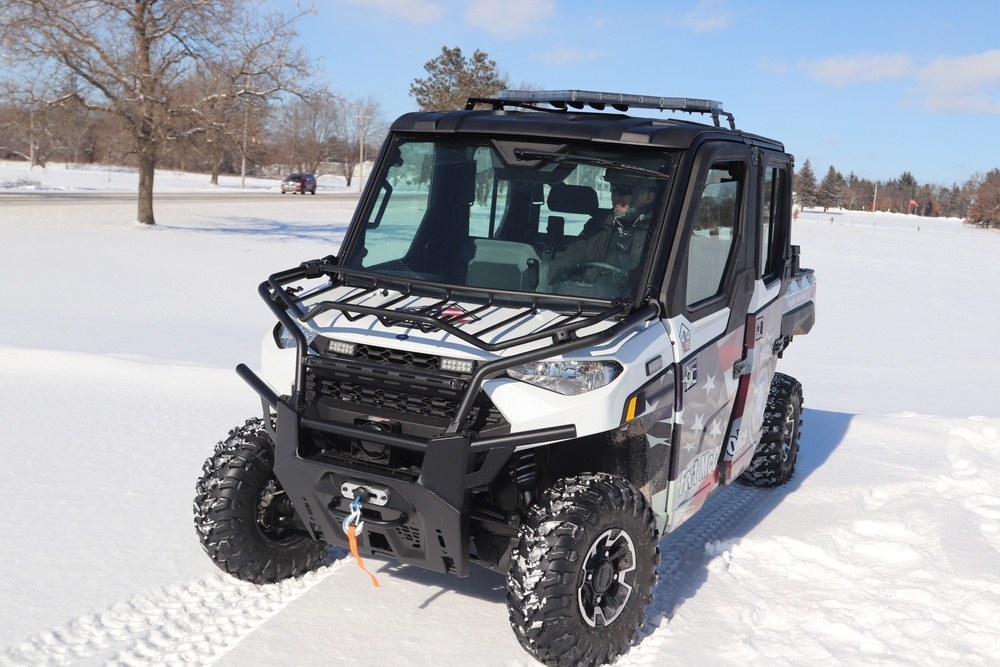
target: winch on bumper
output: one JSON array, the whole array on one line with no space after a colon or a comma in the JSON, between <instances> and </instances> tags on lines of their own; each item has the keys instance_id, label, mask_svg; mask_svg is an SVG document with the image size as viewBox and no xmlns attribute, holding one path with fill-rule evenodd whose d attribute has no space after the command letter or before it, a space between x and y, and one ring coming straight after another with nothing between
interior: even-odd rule
<instances>
[{"instance_id":1,"label":"winch on bumper","mask_svg":"<svg viewBox=\"0 0 1000 667\"><path fill-rule=\"evenodd\" d=\"M402 563L418 565L435 571L467 576L469 563L470 518L506 527L516 535L517 523L509 524L507 517L485 515L471 516L468 493L489 484L519 445L574 437L576 428L569 426L474 440L470 433L443 435L426 440L368 428L301 417L285 401L279 400L276 407L275 460L274 472L285 488L309 490L290 499L316 539L348 547L341 525L355 497L362 497L363 539L370 552L390 555ZM359 462L338 461L321 453L307 458L299 454L302 436L311 432L349 438L362 445L398 448L423 458L418 470L406 472Z\"/></svg>"}]
</instances>

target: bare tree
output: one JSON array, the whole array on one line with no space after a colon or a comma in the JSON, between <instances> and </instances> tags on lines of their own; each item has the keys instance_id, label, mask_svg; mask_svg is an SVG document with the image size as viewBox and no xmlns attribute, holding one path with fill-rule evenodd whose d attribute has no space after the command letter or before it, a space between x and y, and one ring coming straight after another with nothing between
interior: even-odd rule
<instances>
[{"instance_id":1,"label":"bare tree","mask_svg":"<svg viewBox=\"0 0 1000 667\"><path fill-rule=\"evenodd\" d=\"M975 190L975 198L968 210L967 223L985 227L1000 227L1000 169L992 169L987 174L976 179L978 184Z\"/></svg>"},{"instance_id":2,"label":"bare tree","mask_svg":"<svg viewBox=\"0 0 1000 667\"><path fill-rule=\"evenodd\" d=\"M263 39L270 31L247 29L264 23L257 17L279 14L263 14L261 1L243 2L236 0L0 0L0 35L15 66L28 62L76 77L80 84L79 100L89 109L116 115L128 129L139 173L137 222L154 225L153 200L153 181L158 155L166 139L192 129L191 115L201 102L179 92L198 66L223 60L238 47L238 38ZM284 20L292 24L302 13ZM287 39L295 33L285 33L277 39ZM224 87L217 95L232 95Z\"/></svg>"},{"instance_id":3,"label":"bare tree","mask_svg":"<svg viewBox=\"0 0 1000 667\"><path fill-rule=\"evenodd\" d=\"M55 154L60 152L69 153L67 142L71 135L65 131L79 119L73 118L83 110L75 100L77 94L71 81L62 81L55 79L51 72L22 69L13 69L0 82L0 99L4 99L6 108L0 118L0 150L28 161L31 167L42 166Z\"/></svg>"},{"instance_id":4,"label":"bare tree","mask_svg":"<svg viewBox=\"0 0 1000 667\"><path fill-rule=\"evenodd\" d=\"M230 41L230 48L218 53L203 71L202 83L207 84L205 93L193 107L202 123L190 131L201 133L212 167L212 184L217 184L220 165L229 155L238 156L240 164L241 183L246 175L248 158L260 135L266 115L271 112L271 102L284 92L302 96L307 77L309 60L302 48L297 46L294 25L300 15L289 18L277 11L239 17Z\"/></svg>"},{"instance_id":5,"label":"bare tree","mask_svg":"<svg viewBox=\"0 0 1000 667\"><path fill-rule=\"evenodd\" d=\"M293 171L316 172L325 158L330 144L336 140L340 102L339 97L324 86L299 96L287 96L272 118L271 128L278 151L279 160Z\"/></svg>"},{"instance_id":6,"label":"bare tree","mask_svg":"<svg viewBox=\"0 0 1000 667\"><path fill-rule=\"evenodd\" d=\"M322 164L333 164L336 172L344 176L350 186L354 172L363 156L372 157L384 135L385 127L378 99L372 95L354 98L342 96L323 86L297 97L287 97L275 111L268 128L272 143L271 159L294 171L317 172Z\"/></svg>"},{"instance_id":7,"label":"bare tree","mask_svg":"<svg viewBox=\"0 0 1000 667\"><path fill-rule=\"evenodd\" d=\"M357 98L341 98L337 119L337 142L330 146L327 161L337 164L341 175L345 177L347 185L351 185L354 171L367 160L373 157L385 133L385 123L378 99L373 94Z\"/></svg>"}]
</instances>

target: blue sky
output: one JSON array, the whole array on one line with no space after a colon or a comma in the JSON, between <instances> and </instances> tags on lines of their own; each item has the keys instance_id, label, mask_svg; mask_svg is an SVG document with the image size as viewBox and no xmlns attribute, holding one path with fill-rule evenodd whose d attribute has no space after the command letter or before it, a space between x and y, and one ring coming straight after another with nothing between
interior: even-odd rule
<instances>
[{"instance_id":1,"label":"blue sky","mask_svg":"<svg viewBox=\"0 0 1000 667\"><path fill-rule=\"evenodd\" d=\"M717 99L735 116L738 128L783 141L800 166L807 158L820 178L831 165L843 173L883 181L910 171L919 182L951 186L1000 165L1000 2L892 2L844 0L826 3L740 0L315 0L316 14L304 17L299 27L308 51L319 58L318 76L344 96L375 96L387 121L417 107L408 87L426 74L423 64L439 55L443 46L460 47L465 55L485 50L516 88L520 83L548 89L579 89Z\"/></svg>"}]
</instances>

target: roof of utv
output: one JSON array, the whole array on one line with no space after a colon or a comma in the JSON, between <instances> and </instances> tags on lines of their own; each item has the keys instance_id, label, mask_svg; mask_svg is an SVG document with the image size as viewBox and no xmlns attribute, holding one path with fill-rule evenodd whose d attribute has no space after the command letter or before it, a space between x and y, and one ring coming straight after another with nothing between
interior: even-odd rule
<instances>
[{"instance_id":1,"label":"roof of utv","mask_svg":"<svg viewBox=\"0 0 1000 667\"><path fill-rule=\"evenodd\" d=\"M529 91L503 90L494 98L470 98L464 110L440 112L414 112L403 115L391 126L393 131L534 136L571 140L591 140L687 149L696 143L709 138L743 142L780 151L785 150L781 142L736 130L734 115L723 110L721 102L703 99L660 97L574 90L552 91ZM671 117L644 117L627 115L629 109L639 109L706 114L715 122L711 125ZM727 118L729 127L722 127L720 117Z\"/></svg>"}]
</instances>

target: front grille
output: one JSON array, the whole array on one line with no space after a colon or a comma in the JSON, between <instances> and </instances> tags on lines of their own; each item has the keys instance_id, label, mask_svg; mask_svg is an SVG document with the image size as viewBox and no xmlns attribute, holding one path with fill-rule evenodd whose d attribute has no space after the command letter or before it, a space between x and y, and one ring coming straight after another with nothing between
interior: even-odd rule
<instances>
[{"instance_id":1,"label":"front grille","mask_svg":"<svg viewBox=\"0 0 1000 667\"><path fill-rule=\"evenodd\" d=\"M383 412L419 416L431 423L447 424L455 418L462 396L461 386L456 388L452 383L462 376L438 371L438 355L416 353L369 345L359 344L353 357L336 357L344 362L332 367L318 359L306 367L306 398L311 402L320 399L325 403L332 401L352 406L355 410L376 414ZM476 430L507 424L504 418L484 393L480 391L469 417L469 425ZM432 378L433 382L417 381L417 377Z\"/></svg>"},{"instance_id":2,"label":"front grille","mask_svg":"<svg viewBox=\"0 0 1000 667\"><path fill-rule=\"evenodd\" d=\"M357 348L354 358L368 361L374 363L383 363L406 368L434 371L438 370L439 359L438 355L430 355L360 344Z\"/></svg>"},{"instance_id":3,"label":"front grille","mask_svg":"<svg viewBox=\"0 0 1000 667\"><path fill-rule=\"evenodd\" d=\"M453 419L457 411L459 401L438 397L424 396L405 391L393 390L382 387L370 386L348 381L342 381L335 378L327 378L310 374L307 379L307 396L311 393L327 398L372 408L382 408L398 412L448 420Z\"/></svg>"}]
</instances>

